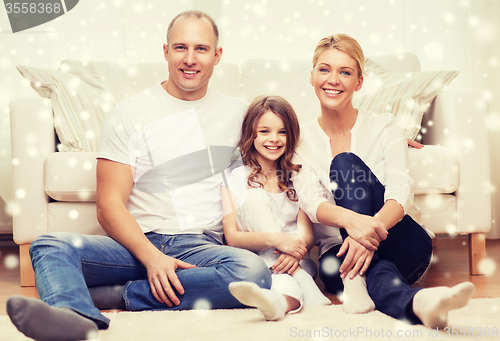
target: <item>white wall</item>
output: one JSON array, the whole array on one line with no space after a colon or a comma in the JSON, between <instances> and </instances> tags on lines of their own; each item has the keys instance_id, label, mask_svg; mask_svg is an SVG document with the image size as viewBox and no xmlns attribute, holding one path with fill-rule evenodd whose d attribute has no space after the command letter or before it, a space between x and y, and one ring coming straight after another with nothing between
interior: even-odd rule
<instances>
[{"instance_id":1,"label":"white wall","mask_svg":"<svg viewBox=\"0 0 500 341\"><path fill-rule=\"evenodd\" d=\"M56 20L20 33L12 34L4 8L0 7L0 195L6 203L11 202L10 176L10 138L8 104L10 99L36 95L33 90L24 84L14 65L22 64L56 69L62 59L133 61L163 61L162 47L168 22L179 12L193 8L205 10L218 22L221 33L220 42L224 49L223 60L239 64L248 57L284 60L311 59L315 44L321 37L342 31L355 37L363 47L367 56L408 51L416 53L421 60L422 70L455 69L460 71L460 75L450 87L458 89L484 89L490 102L491 119L489 125L492 131L492 173L495 177L492 188L500 188L500 179L496 177L500 170L500 154L494 152L500 145L500 101L495 95L499 89L500 48L497 43L500 26L500 0L372 0L368 1L354 0L153 0L144 3L130 0L115 0L109 1L83 0L71 11ZM494 191L494 226L500 225L500 191ZM10 218L3 212L0 199L0 226L9 224ZM500 226L498 232L492 236L500 237Z\"/></svg>"}]
</instances>

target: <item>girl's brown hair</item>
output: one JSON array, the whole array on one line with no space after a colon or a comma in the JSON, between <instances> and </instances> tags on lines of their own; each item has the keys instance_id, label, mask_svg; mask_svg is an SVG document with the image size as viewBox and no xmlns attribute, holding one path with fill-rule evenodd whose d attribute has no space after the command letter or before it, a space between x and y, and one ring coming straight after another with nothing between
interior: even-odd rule
<instances>
[{"instance_id":1,"label":"girl's brown hair","mask_svg":"<svg viewBox=\"0 0 500 341\"><path fill-rule=\"evenodd\" d=\"M277 161L278 184L280 189L287 193L288 198L293 201L298 201L295 190L290 187L292 171L298 172L302 165L294 164L291 161L300 136L300 129L298 120L295 112L290 104L284 98L277 96L262 96L256 98L250 105L244 117L242 126L241 137L238 147L242 156L243 163L252 169L252 173L249 175L247 183L252 187L265 187L262 183L257 180L259 173L265 176L261 167L256 158L257 152L254 146L254 141L257 136L257 125L259 120L266 112L271 111L283 121L286 133L286 144L285 151Z\"/></svg>"}]
</instances>

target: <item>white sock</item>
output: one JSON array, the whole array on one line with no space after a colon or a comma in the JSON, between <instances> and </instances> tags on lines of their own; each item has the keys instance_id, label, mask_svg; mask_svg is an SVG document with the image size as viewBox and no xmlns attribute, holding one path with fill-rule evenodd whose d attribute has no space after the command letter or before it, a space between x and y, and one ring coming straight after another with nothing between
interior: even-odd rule
<instances>
[{"instance_id":1,"label":"white sock","mask_svg":"<svg viewBox=\"0 0 500 341\"><path fill-rule=\"evenodd\" d=\"M284 295L270 290L261 288L253 282L233 282L229 284L229 289L232 295L240 302L245 305L255 307L259 309L267 320L280 320L284 318L288 306L287 301Z\"/></svg>"},{"instance_id":2,"label":"white sock","mask_svg":"<svg viewBox=\"0 0 500 341\"><path fill-rule=\"evenodd\" d=\"M435 328L443 328L447 326L448 311L460 308L465 306L474 293L475 289L474 285L470 282L463 282L451 288L445 287L438 287L422 289L416 293L413 299L413 311L426 327Z\"/></svg>"},{"instance_id":3,"label":"white sock","mask_svg":"<svg viewBox=\"0 0 500 341\"><path fill-rule=\"evenodd\" d=\"M348 314L359 314L371 312L375 309L375 305L369 295L367 291L366 284L366 279L365 275L361 276L357 274L352 280L347 275L343 280L344 287L343 296L343 310Z\"/></svg>"},{"instance_id":4,"label":"white sock","mask_svg":"<svg viewBox=\"0 0 500 341\"><path fill-rule=\"evenodd\" d=\"M314 280L305 270L302 269L294 273L293 277L298 283L302 291L304 299L304 306L318 306L331 305L331 301L322 293L316 284Z\"/></svg>"}]
</instances>

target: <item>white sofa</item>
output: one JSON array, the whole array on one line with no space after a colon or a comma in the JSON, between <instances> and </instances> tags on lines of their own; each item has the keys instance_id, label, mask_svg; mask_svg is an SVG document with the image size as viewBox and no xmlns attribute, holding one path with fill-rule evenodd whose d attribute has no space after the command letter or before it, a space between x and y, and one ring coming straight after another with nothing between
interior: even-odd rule
<instances>
[{"instance_id":1,"label":"white sofa","mask_svg":"<svg viewBox=\"0 0 500 341\"><path fill-rule=\"evenodd\" d=\"M481 93L474 91L440 92L423 118L422 126L427 130L423 135L424 149L410 149L411 174L417 185L415 201L422 211L420 223L436 234L469 234L470 274L480 274L478 265L485 253L484 233L491 229L491 201L487 186L490 182L488 129L483 125L488 112L486 106L476 106ZM95 197L96 184L95 179L96 152L73 153L56 152L56 140L50 99L35 98L12 101L10 105L11 115L14 201L16 210L13 220L14 241L20 245L21 286L34 286L34 277L28 252L30 243L38 236L47 232L62 231L74 231L86 234L105 234L96 218ZM312 88L309 84L310 61L281 62L264 60L248 60L240 68L234 64L222 63L217 66L210 85L221 92L251 100L258 95L269 93L285 96L295 108L301 122L314 118L319 112L319 105ZM151 63L128 65L118 65L112 62L92 62L103 77L107 87L114 95L117 102L168 77L166 63ZM401 56L391 55L373 58L375 62L394 72L412 72L421 70L418 58L411 53Z\"/></svg>"}]
</instances>

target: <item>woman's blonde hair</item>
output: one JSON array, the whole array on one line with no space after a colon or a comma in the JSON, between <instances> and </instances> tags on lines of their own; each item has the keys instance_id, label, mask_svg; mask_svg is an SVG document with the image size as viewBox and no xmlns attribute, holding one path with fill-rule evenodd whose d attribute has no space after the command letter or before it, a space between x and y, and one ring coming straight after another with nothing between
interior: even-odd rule
<instances>
[{"instance_id":1,"label":"woman's blonde hair","mask_svg":"<svg viewBox=\"0 0 500 341\"><path fill-rule=\"evenodd\" d=\"M315 49L313 59L313 69L316 65L319 57L321 53L328 49L336 49L340 51L345 53L351 57L357 62L358 66L358 78L362 76L364 71L364 54L362 49L358 42L353 38L345 34L334 34L326 37L320 40Z\"/></svg>"}]
</instances>

